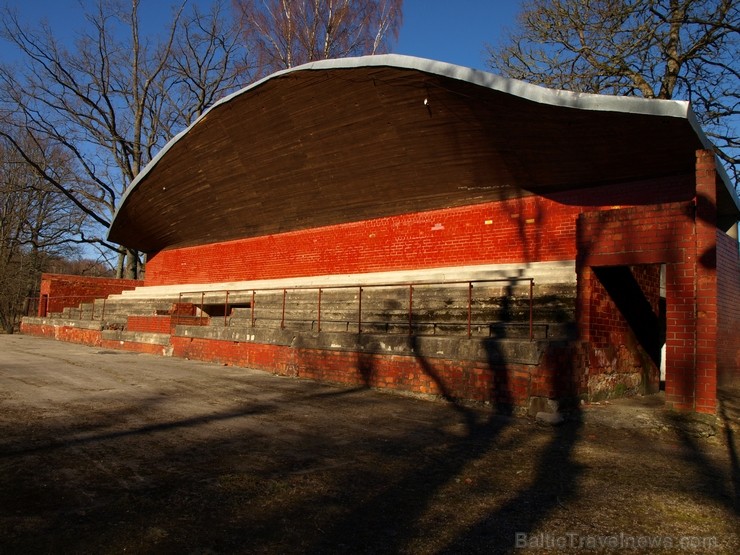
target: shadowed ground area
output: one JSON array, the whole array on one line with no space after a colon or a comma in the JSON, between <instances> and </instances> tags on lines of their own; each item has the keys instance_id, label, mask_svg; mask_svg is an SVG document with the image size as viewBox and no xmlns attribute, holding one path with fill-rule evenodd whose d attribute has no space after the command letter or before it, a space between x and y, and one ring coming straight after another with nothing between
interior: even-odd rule
<instances>
[{"instance_id":1,"label":"shadowed ground area","mask_svg":"<svg viewBox=\"0 0 740 555\"><path fill-rule=\"evenodd\" d=\"M561 552L738 553L738 396L725 394L718 426L664 412L657 398L643 398L586 407L559 427L542 426L530 419L496 416L486 410L272 376L247 369L97 349L24 336L0 336L0 553L556 553Z\"/></svg>"}]
</instances>

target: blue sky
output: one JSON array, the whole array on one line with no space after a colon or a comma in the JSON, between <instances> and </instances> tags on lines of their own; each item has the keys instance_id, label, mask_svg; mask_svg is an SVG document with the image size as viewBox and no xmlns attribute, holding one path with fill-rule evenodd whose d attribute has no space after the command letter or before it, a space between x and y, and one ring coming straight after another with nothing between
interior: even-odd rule
<instances>
[{"instance_id":1,"label":"blue sky","mask_svg":"<svg viewBox=\"0 0 740 555\"><path fill-rule=\"evenodd\" d=\"M520 4L520 0L404 0L404 22L395 51L399 53L439 60L485 70L485 43L495 43L500 32L506 27L513 25ZM90 0L0 0L0 4L19 9L23 19L30 23L35 23L45 16L54 28L66 34L80 28L83 22L81 5L93 7L94 3ZM141 12L154 26L159 21L165 22L170 12L170 6L178 2L165 0L141 0ZM209 0L196 0L201 4L206 4ZM5 52L0 57L5 58Z\"/></svg>"},{"instance_id":2,"label":"blue sky","mask_svg":"<svg viewBox=\"0 0 740 555\"><path fill-rule=\"evenodd\" d=\"M434 59L480 69L485 69L485 43L495 43L503 29L513 26L521 2L517 0L404 0L404 22L396 49L397 53Z\"/></svg>"}]
</instances>

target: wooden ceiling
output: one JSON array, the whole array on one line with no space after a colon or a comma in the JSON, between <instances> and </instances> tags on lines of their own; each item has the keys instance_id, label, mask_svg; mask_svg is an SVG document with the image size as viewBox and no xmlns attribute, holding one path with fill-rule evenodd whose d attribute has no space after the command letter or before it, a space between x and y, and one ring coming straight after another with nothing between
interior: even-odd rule
<instances>
[{"instance_id":1,"label":"wooden ceiling","mask_svg":"<svg viewBox=\"0 0 740 555\"><path fill-rule=\"evenodd\" d=\"M211 110L166 150L130 188L109 231L109 240L149 253L166 248L263 235L405 213L485 202L492 200L693 172L695 151L702 145L686 119L620 112L586 110L545 104L462 80L409 68L376 66L286 72L267 80Z\"/></svg>"}]
</instances>

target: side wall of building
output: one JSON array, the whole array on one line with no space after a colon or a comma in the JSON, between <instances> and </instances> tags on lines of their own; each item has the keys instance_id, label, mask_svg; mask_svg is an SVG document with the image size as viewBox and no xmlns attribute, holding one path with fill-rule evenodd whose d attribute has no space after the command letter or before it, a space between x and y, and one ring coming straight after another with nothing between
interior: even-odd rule
<instances>
[{"instance_id":1,"label":"side wall of building","mask_svg":"<svg viewBox=\"0 0 740 555\"><path fill-rule=\"evenodd\" d=\"M740 331L737 327L740 323L740 259L737 240L718 230L717 235L717 243L718 335L717 348L718 386L723 387L740 387Z\"/></svg>"}]
</instances>

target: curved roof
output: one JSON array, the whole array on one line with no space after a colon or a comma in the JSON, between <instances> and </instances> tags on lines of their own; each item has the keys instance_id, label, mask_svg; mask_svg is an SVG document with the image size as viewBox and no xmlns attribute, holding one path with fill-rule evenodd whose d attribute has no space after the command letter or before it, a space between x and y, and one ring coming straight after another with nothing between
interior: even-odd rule
<instances>
[{"instance_id":1,"label":"curved roof","mask_svg":"<svg viewBox=\"0 0 740 555\"><path fill-rule=\"evenodd\" d=\"M693 173L695 149L710 146L686 102L650 100L557 91L450 64L404 56L388 55L320 61L276 73L219 101L181 133L171 140L127 188L109 230L109 240L144 251L263 235L384 216L627 181ZM740 204L728 186L722 201L725 213L736 216Z\"/></svg>"}]
</instances>

